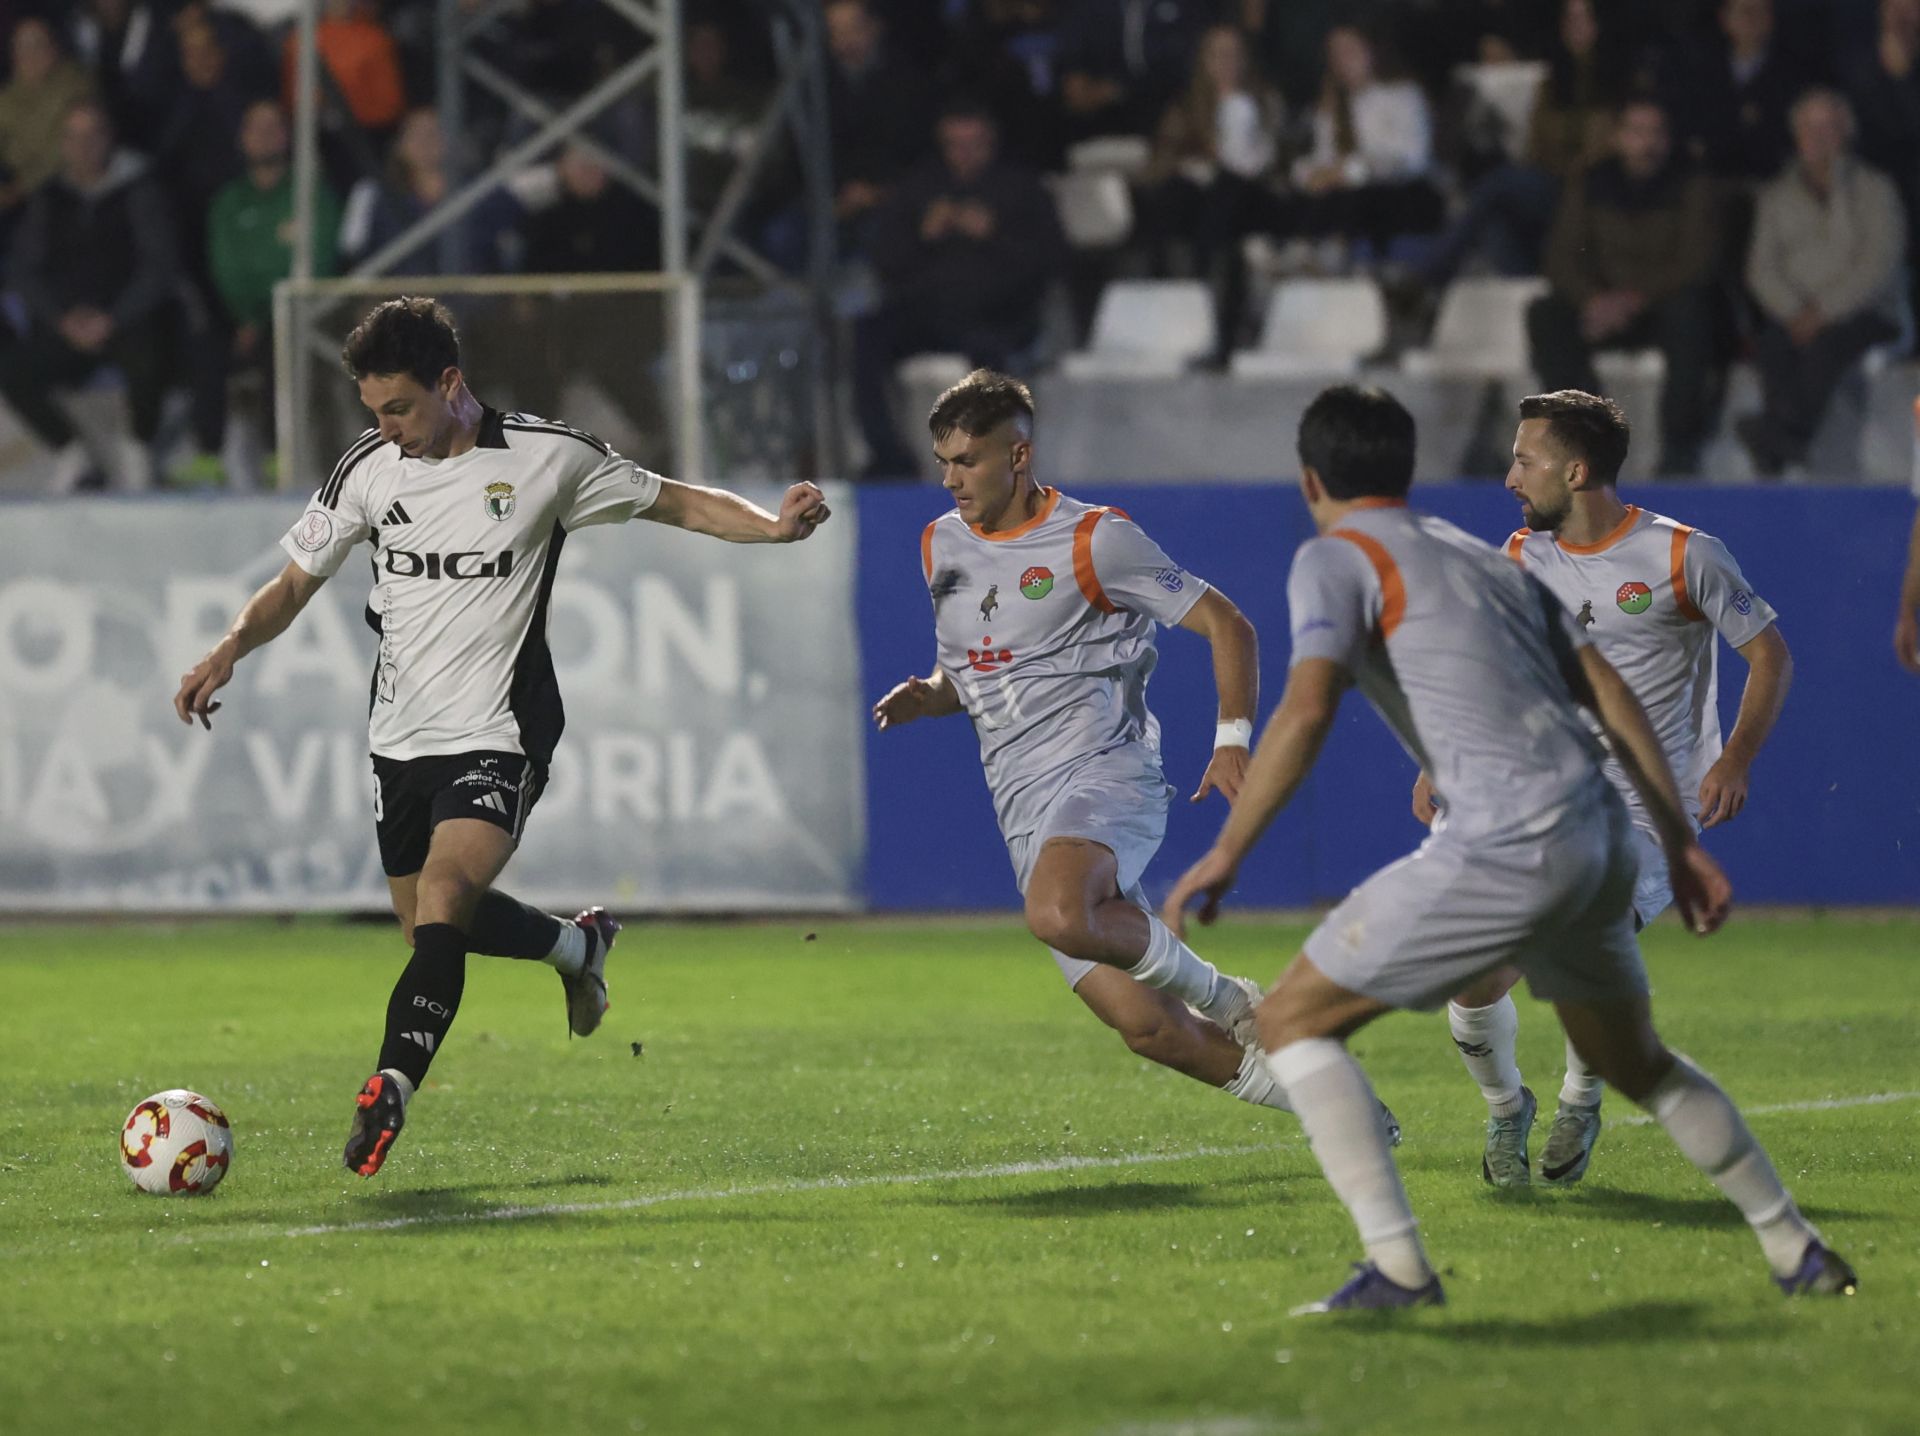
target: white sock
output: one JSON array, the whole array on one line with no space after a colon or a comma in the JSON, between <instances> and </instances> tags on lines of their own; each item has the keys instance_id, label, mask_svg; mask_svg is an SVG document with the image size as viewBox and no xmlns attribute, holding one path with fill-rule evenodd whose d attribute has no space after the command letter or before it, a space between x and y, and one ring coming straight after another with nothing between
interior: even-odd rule
<instances>
[{"instance_id":1,"label":"white sock","mask_svg":"<svg viewBox=\"0 0 1920 1436\"><path fill-rule=\"evenodd\" d=\"M1206 1016L1211 1017L1210 1008L1223 988L1234 990L1231 984L1223 984L1216 968L1191 950L1159 919L1149 915L1150 937L1147 952L1127 973L1145 986L1168 991Z\"/></svg>"},{"instance_id":2,"label":"white sock","mask_svg":"<svg viewBox=\"0 0 1920 1436\"><path fill-rule=\"evenodd\" d=\"M1518 1011L1509 993L1484 1008L1467 1008L1450 1001L1448 1005L1449 1026L1455 1043L1471 1076L1479 1084L1493 1117L1512 1116L1522 1110L1522 1076L1516 1062Z\"/></svg>"},{"instance_id":3,"label":"white sock","mask_svg":"<svg viewBox=\"0 0 1920 1436\"><path fill-rule=\"evenodd\" d=\"M1293 1110L1282 1087L1270 1071L1262 1053L1255 1048L1248 1048L1243 1051L1241 1066L1236 1076L1224 1085L1223 1090L1241 1100L1253 1104L1289 1112Z\"/></svg>"},{"instance_id":4,"label":"white sock","mask_svg":"<svg viewBox=\"0 0 1920 1436\"><path fill-rule=\"evenodd\" d=\"M576 975L583 969L588 953L588 934L580 925L570 919L555 917L560 924L560 932L553 950L543 960L567 976Z\"/></svg>"},{"instance_id":5,"label":"white sock","mask_svg":"<svg viewBox=\"0 0 1920 1436\"><path fill-rule=\"evenodd\" d=\"M403 1073L395 1069L381 1069L381 1074L391 1080L401 1093L403 1113L415 1091L414 1083Z\"/></svg>"},{"instance_id":6,"label":"white sock","mask_svg":"<svg viewBox=\"0 0 1920 1436\"><path fill-rule=\"evenodd\" d=\"M1801 1215L1735 1105L1715 1082L1684 1057L1675 1053L1675 1065L1644 1104L1687 1158L1737 1206L1753 1229L1775 1274L1786 1276L1797 1270L1809 1244L1819 1233Z\"/></svg>"},{"instance_id":7,"label":"white sock","mask_svg":"<svg viewBox=\"0 0 1920 1436\"><path fill-rule=\"evenodd\" d=\"M1565 1044L1566 1068L1559 1100L1570 1105L1588 1107L1601 1103L1604 1084L1588 1067L1570 1039Z\"/></svg>"},{"instance_id":8,"label":"white sock","mask_svg":"<svg viewBox=\"0 0 1920 1436\"><path fill-rule=\"evenodd\" d=\"M1410 1289L1424 1286L1433 1274L1417 1236L1417 1224L1390 1152L1380 1118L1379 1103L1361 1067L1338 1039L1316 1038L1292 1042L1266 1058L1269 1069L1290 1100L1308 1136L1313 1151L1336 1194L1352 1216L1369 1258L1391 1280Z\"/></svg>"}]
</instances>

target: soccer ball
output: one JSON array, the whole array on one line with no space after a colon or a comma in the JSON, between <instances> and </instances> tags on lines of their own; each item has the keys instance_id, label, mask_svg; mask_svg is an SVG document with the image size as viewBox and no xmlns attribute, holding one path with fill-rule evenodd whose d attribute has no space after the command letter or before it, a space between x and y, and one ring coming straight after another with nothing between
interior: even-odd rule
<instances>
[{"instance_id":1,"label":"soccer ball","mask_svg":"<svg viewBox=\"0 0 1920 1436\"><path fill-rule=\"evenodd\" d=\"M220 1108L207 1098L187 1089L170 1089L146 1098L128 1115L121 1132L121 1159L127 1175L140 1190L154 1195L201 1194L212 1192L228 1171L233 1145L230 1123Z\"/></svg>"}]
</instances>

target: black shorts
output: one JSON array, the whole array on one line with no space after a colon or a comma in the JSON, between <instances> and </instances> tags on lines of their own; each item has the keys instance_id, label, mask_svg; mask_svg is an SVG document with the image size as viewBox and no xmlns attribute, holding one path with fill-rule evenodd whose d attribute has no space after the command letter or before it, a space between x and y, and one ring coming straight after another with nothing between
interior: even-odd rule
<instances>
[{"instance_id":1,"label":"black shorts","mask_svg":"<svg viewBox=\"0 0 1920 1436\"><path fill-rule=\"evenodd\" d=\"M403 760L374 755L376 828L383 869L391 878L417 874L424 865L433 829L444 820L470 817L493 823L517 840L548 778L543 766L519 754L476 750L468 753Z\"/></svg>"}]
</instances>

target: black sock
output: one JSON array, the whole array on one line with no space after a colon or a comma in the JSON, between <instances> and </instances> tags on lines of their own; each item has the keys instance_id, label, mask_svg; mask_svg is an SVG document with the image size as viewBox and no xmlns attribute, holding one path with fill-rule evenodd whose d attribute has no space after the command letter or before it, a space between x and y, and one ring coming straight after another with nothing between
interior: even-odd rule
<instances>
[{"instance_id":1,"label":"black sock","mask_svg":"<svg viewBox=\"0 0 1920 1436\"><path fill-rule=\"evenodd\" d=\"M561 920L527 905L497 890L489 889L481 896L469 926L468 950L476 954L542 961L552 953L560 937Z\"/></svg>"},{"instance_id":2,"label":"black sock","mask_svg":"<svg viewBox=\"0 0 1920 1436\"><path fill-rule=\"evenodd\" d=\"M397 1069L418 1088L453 1021L463 992L467 937L450 923L418 925L414 931L414 953L390 996L385 1035L378 1061L379 1069Z\"/></svg>"}]
</instances>

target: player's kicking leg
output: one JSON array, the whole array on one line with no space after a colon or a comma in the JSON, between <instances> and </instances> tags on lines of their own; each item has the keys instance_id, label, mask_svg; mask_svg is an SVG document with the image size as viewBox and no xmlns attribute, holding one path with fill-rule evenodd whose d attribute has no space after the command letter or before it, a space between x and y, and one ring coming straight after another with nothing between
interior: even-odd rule
<instances>
[{"instance_id":1,"label":"player's kicking leg","mask_svg":"<svg viewBox=\"0 0 1920 1436\"><path fill-rule=\"evenodd\" d=\"M1654 1030L1646 997L1603 1002L1557 1002L1556 1007L1566 1032L1599 1076L1650 1113L1685 1155L1739 1209L1755 1233L1776 1282L1786 1294L1853 1294L1858 1285L1855 1273L1802 1216L1734 1104L1716 1083L1686 1058L1667 1049Z\"/></svg>"}]
</instances>

